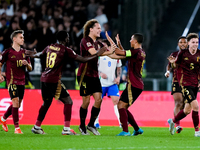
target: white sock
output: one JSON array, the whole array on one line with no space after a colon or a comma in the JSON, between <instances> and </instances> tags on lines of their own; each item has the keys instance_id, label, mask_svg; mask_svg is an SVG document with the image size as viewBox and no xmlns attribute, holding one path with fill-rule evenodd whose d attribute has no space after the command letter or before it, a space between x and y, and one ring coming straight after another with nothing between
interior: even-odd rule
<instances>
[{"instance_id":1,"label":"white sock","mask_svg":"<svg viewBox=\"0 0 200 150\"><path fill-rule=\"evenodd\" d=\"M115 115L116 115L119 122L120 125L119 113L118 110L117 105L114 105L114 109Z\"/></svg>"},{"instance_id":2,"label":"white sock","mask_svg":"<svg viewBox=\"0 0 200 150\"><path fill-rule=\"evenodd\" d=\"M7 120L3 118L4 117L2 115L1 120L4 122Z\"/></svg>"},{"instance_id":3,"label":"white sock","mask_svg":"<svg viewBox=\"0 0 200 150\"><path fill-rule=\"evenodd\" d=\"M70 127L64 127L64 130L70 130Z\"/></svg>"},{"instance_id":4,"label":"white sock","mask_svg":"<svg viewBox=\"0 0 200 150\"><path fill-rule=\"evenodd\" d=\"M41 127L36 125L35 126L34 125L35 129L41 129Z\"/></svg>"},{"instance_id":5,"label":"white sock","mask_svg":"<svg viewBox=\"0 0 200 150\"><path fill-rule=\"evenodd\" d=\"M98 115L94 123L94 125L98 123L99 125L99 115Z\"/></svg>"}]
</instances>

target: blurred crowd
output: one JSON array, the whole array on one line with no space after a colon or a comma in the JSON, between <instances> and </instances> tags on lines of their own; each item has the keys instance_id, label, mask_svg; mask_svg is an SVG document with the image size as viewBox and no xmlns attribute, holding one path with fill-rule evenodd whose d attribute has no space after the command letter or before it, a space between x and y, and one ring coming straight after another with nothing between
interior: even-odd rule
<instances>
[{"instance_id":1,"label":"blurred crowd","mask_svg":"<svg viewBox=\"0 0 200 150\"><path fill-rule=\"evenodd\" d=\"M101 37L105 39L105 31L108 31L111 36L109 20L117 17L117 7L118 0L1 0L0 3L0 52L7 48L11 46L11 42L10 35L14 30L21 29L25 31L24 37L25 41L24 48L31 50L35 48L39 52L41 51L48 45L56 42L55 35L58 31L63 30L67 30L70 36L70 40L69 47L79 54L80 52L79 44L83 36L83 26L86 21L93 18L97 19L102 26L102 30ZM64 70L64 75L74 76L75 68L79 65L74 63L76 62L69 61L66 66ZM34 60L32 60L32 64L34 67ZM42 64L42 70L45 68ZM113 8L114 5L116 8ZM43 62L40 63L43 64Z\"/></svg>"}]
</instances>

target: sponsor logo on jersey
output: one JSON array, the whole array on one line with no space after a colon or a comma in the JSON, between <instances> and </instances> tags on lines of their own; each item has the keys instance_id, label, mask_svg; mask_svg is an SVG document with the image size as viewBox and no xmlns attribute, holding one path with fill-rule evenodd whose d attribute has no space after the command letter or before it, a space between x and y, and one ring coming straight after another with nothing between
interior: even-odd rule
<instances>
[{"instance_id":1,"label":"sponsor logo on jersey","mask_svg":"<svg viewBox=\"0 0 200 150\"><path fill-rule=\"evenodd\" d=\"M93 45L89 42L86 43L87 47L89 47Z\"/></svg>"},{"instance_id":2,"label":"sponsor logo on jersey","mask_svg":"<svg viewBox=\"0 0 200 150\"><path fill-rule=\"evenodd\" d=\"M16 58L16 56L14 55L12 56L10 57L12 58Z\"/></svg>"},{"instance_id":3,"label":"sponsor logo on jersey","mask_svg":"<svg viewBox=\"0 0 200 150\"><path fill-rule=\"evenodd\" d=\"M185 57L184 60L189 60L188 57Z\"/></svg>"},{"instance_id":4,"label":"sponsor logo on jersey","mask_svg":"<svg viewBox=\"0 0 200 150\"><path fill-rule=\"evenodd\" d=\"M58 47L50 46L49 48L56 51L60 51L60 47Z\"/></svg>"}]
</instances>

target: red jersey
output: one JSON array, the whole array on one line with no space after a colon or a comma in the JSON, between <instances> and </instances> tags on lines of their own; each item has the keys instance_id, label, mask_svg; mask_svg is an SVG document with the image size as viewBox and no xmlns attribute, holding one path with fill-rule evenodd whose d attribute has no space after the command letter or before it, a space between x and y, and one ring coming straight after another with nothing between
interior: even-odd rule
<instances>
[{"instance_id":1,"label":"red jersey","mask_svg":"<svg viewBox=\"0 0 200 150\"><path fill-rule=\"evenodd\" d=\"M2 53L2 60L0 62L3 63L1 64L6 63L6 79L7 85L12 84L21 85L25 85L25 72L26 66L22 64L22 60L27 60L28 63L30 63L30 58L25 56L25 52L26 50L21 48L19 52L12 48L10 48L5 50Z\"/></svg>"},{"instance_id":2,"label":"red jersey","mask_svg":"<svg viewBox=\"0 0 200 150\"><path fill-rule=\"evenodd\" d=\"M189 49L185 49L187 50L182 50L177 56L176 64L178 64L177 75L179 84L183 86L189 86L198 87L198 78L200 66L200 50L196 50L198 51L193 55L189 52Z\"/></svg>"},{"instance_id":3,"label":"red jersey","mask_svg":"<svg viewBox=\"0 0 200 150\"><path fill-rule=\"evenodd\" d=\"M87 64L86 73L85 71L85 76L94 77L99 77L98 74L98 69L97 65L98 61L98 58L99 57L95 58L89 61L88 63L80 63L78 72L77 76L81 76L81 75L85 68L86 64ZM89 56L91 55L88 50L91 48L95 48L97 50L105 46L99 41L95 41L95 43L89 36L87 37L86 37L81 40L80 47L80 53L83 57L85 56Z\"/></svg>"},{"instance_id":4,"label":"red jersey","mask_svg":"<svg viewBox=\"0 0 200 150\"><path fill-rule=\"evenodd\" d=\"M62 71L63 66L66 64L66 60L69 59L74 59L78 56L73 50L69 48L64 46L65 45L54 43L56 44L52 44L46 47L42 52L43 55L46 55L46 66L45 71L42 73L41 77L41 81L44 82L56 83L61 79Z\"/></svg>"},{"instance_id":5,"label":"red jersey","mask_svg":"<svg viewBox=\"0 0 200 150\"><path fill-rule=\"evenodd\" d=\"M143 90L144 88L144 84L142 80L142 75L143 67L145 60L146 55L144 51L142 51L144 50L139 48L137 49L131 48L131 49L126 51L126 58L128 58L128 81L130 80L132 86Z\"/></svg>"},{"instance_id":6,"label":"red jersey","mask_svg":"<svg viewBox=\"0 0 200 150\"><path fill-rule=\"evenodd\" d=\"M173 71L173 77L172 82L178 82L177 75L177 68L174 68ZM171 54L170 56L176 57L180 51L177 51L172 53ZM170 67L171 65L171 63L169 62Z\"/></svg>"}]
</instances>

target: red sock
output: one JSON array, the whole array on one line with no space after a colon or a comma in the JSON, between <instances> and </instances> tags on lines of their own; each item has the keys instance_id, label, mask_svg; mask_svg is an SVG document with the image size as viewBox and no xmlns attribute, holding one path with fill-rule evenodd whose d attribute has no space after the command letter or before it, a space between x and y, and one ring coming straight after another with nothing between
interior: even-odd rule
<instances>
[{"instance_id":1,"label":"red sock","mask_svg":"<svg viewBox=\"0 0 200 150\"><path fill-rule=\"evenodd\" d=\"M125 108L120 108L122 109L119 109L120 120L123 130L123 131L128 132L128 126L127 121L128 123L128 117L127 112Z\"/></svg>"},{"instance_id":2,"label":"red sock","mask_svg":"<svg viewBox=\"0 0 200 150\"><path fill-rule=\"evenodd\" d=\"M19 117L18 110L19 108L12 107L12 113L13 121L15 128L18 128L19 126Z\"/></svg>"},{"instance_id":3,"label":"red sock","mask_svg":"<svg viewBox=\"0 0 200 150\"><path fill-rule=\"evenodd\" d=\"M180 126L180 120L176 122L176 126Z\"/></svg>"},{"instance_id":4,"label":"red sock","mask_svg":"<svg viewBox=\"0 0 200 150\"><path fill-rule=\"evenodd\" d=\"M63 109L64 117L64 127L70 127L71 116L72 108L72 104L64 104L64 111Z\"/></svg>"},{"instance_id":5,"label":"red sock","mask_svg":"<svg viewBox=\"0 0 200 150\"><path fill-rule=\"evenodd\" d=\"M35 125L40 126L41 126L42 122L44 119L47 112L49 108L49 107L42 105L39 110L39 112L36 123Z\"/></svg>"},{"instance_id":6,"label":"red sock","mask_svg":"<svg viewBox=\"0 0 200 150\"><path fill-rule=\"evenodd\" d=\"M173 122L175 123L180 120L187 116L184 112L183 110L180 110L178 114L174 117Z\"/></svg>"},{"instance_id":7,"label":"red sock","mask_svg":"<svg viewBox=\"0 0 200 150\"><path fill-rule=\"evenodd\" d=\"M12 106L14 105L10 105L5 113L4 112L3 118L6 119L12 114Z\"/></svg>"},{"instance_id":8,"label":"red sock","mask_svg":"<svg viewBox=\"0 0 200 150\"><path fill-rule=\"evenodd\" d=\"M198 127L199 123L199 116L198 111L192 111L192 117L193 123L195 130L195 131L199 131L199 125Z\"/></svg>"},{"instance_id":9,"label":"red sock","mask_svg":"<svg viewBox=\"0 0 200 150\"><path fill-rule=\"evenodd\" d=\"M138 132L139 128L133 116L130 112L131 111L127 110L128 120L128 121L133 127L136 132L137 130Z\"/></svg>"}]
</instances>

